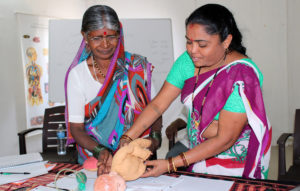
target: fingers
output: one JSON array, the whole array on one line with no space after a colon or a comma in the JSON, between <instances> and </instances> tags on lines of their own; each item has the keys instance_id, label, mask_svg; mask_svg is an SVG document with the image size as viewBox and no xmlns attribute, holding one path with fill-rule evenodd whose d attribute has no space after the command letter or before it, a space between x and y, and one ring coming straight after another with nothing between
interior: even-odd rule
<instances>
[{"instance_id":1,"label":"fingers","mask_svg":"<svg viewBox=\"0 0 300 191\"><path fill-rule=\"evenodd\" d=\"M158 172L158 167L156 166L148 166L145 171L143 175L140 177L150 177L155 176L155 177L160 175L163 173Z\"/></svg>"},{"instance_id":2,"label":"fingers","mask_svg":"<svg viewBox=\"0 0 300 191\"><path fill-rule=\"evenodd\" d=\"M107 158L106 165L104 171L105 174L107 174L111 171L112 159L113 158L112 155L109 155L108 160Z\"/></svg>"},{"instance_id":3,"label":"fingers","mask_svg":"<svg viewBox=\"0 0 300 191\"><path fill-rule=\"evenodd\" d=\"M121 148L129 144L131 142L129 140L121 139L120 138L119 147L120 148Z\"/></svg>"},{"instance_id":4,"label":"fingers","mask_svg":"<svg viewBox=\"0 0 300 191\"><path fill-rule=\"evenodd\" d=\"M151 177L154 176L153 173L154 175L153 170L146 170L144 174L140 176L143 178L147 177Z\"/></svg>"},{"instance_id":5,"label":"fingers","mask_svg":"<svg viewBox=\"0 0 300 191\"><path fill-rule=\"evenodd\" d=\"M159 176L164 173L167 172L167 166L168 162L165 160L154 160L152 161L146 161L145 164L147 167L145 173L140 177Z\"/></svg>"},{"instance_id":6,"label":"fingers","mask_svg":"<svg viewBox=\"0 0 300 191\"><path fill-rule=\"evenodd\" d=\"M98 167L97 175L100 176L98 175L106 174L110 172L112 160L112 156L108 150L103 150L102 152L101 150L99 157L97 165Z\"/></svg>"}]
</instances>

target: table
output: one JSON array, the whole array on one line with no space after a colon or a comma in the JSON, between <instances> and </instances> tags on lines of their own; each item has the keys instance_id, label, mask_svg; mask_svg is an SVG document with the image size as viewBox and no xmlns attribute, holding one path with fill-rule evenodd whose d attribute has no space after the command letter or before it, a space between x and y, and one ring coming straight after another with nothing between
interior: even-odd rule
<instances>
[{"instance_id":1,"label":"table","mask_svg":"<svg viewBox=\"0 0 300 191\"><path fill-rule=\"evenodd\" d=\"M234 181L234 183L230 190L231 191L282 191L291 190L297 186L290 184L285 184L274 181L266 180L257 180L240 178L224 176L212 175L197 173L186 172L182 171L177 172L165 175L176 177L181 175L185 175L189 176L207 178L212 179L216 179ZM12 183L3 185L0 185L0 191L10 191L14 190L18 188L26 187L30 187L34 188L40 185L45 185L49 183L53 182L57 172L61 170L66 168L74 170L81 170L82 166L78 164L57 163L57 165L47 174L32 178L20 185ZM65 175L60 175L61 178Z\"/></svg>"},{"instance_id":2,"label":"table","mask_svg":"<svg viewBox=\"0 0 300 191\"><path fill-rule=\"evenodd\" d=\"M234 183L231 188L230 191L283 191L290 190L296 187L296 185L292 184L288 184L277 182L279 181L267 180L261 180L249 179L233 177L227 176L213 175L197 173L188 172L182 171L178 171L178 172L170 174L170 176L174 176L176 177L182 175L205 178L221 180L225 180L234 181Z\"/></svg>"}]
</instances>

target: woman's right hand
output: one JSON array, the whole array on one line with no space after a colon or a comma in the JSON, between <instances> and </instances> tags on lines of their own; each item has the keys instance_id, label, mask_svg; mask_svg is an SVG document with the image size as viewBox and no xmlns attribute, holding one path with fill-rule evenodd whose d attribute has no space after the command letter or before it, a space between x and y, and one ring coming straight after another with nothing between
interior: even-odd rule
<instances>
[{"instance_id":1,"label":"woman's right hand","mask_svg":"<svg viewBox=\"0 0 300 191\"><path fill-rule=\"evenodd\" d=\"M146 161L145 163L147 167L145 173L140 177L152 177L152 176L156 177L161 175L168 171L168 162L169 161L160 159L161 160L156 160Z\"/></svg>"},{"instance_id":2,"label":"woman's right hand","mask_svg":"<svg viewBox=\"0 0 300 191\"><path fill-rule=\"evenodd\" d=\"M119 144L119 148L123 148L122 147L127 145L132 141L130 141L126 139L120 139Z\"/></svg>"},{"instance_id":3,"label":"woman's right hand","mask_svg":"<svg viewBox=\"0 0 300 191\"><path fill-rule=\"evenodd\" d=\"M113 158L111 152L110 154L109 150L105 149L101 151L99 155L98 160L97 166L98 168L97 172L97 176L99 176L103 174L107 174L109 173L111 169L112 159Z\"/></svg>"}]
</instances>

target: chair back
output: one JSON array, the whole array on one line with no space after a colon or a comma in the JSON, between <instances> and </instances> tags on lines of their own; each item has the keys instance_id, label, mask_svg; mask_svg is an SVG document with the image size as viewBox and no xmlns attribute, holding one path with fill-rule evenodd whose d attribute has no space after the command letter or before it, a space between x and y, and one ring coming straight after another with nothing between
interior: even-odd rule
<instances>
[{"instance_id":1,"label":"chair back","mask_svg":"<svg viewBox=\"0 0 300 191\"><path fill-rule=\"evenodd\" d=\"M293 139L294 137L293 144L293 164L296 165L300 165L300 109L296 109L295 118L294 134Z\"/></svg>"},{"instance_id":2,"label":"chair back","mask_svg":"<svg viewBox=\"0 0 300 191\"><path fill-rule=\"evenodd\" d=\"M48 108L45 109L44 119L43 128L43 144L42 142L43 148L43 152L52 151L58 150L57 149L57 131L59 124L62 124L64 128L65 126L66 128L65 121L65 106L63 105L61 106L59 106Z\"/></svg>"}]
</instances>

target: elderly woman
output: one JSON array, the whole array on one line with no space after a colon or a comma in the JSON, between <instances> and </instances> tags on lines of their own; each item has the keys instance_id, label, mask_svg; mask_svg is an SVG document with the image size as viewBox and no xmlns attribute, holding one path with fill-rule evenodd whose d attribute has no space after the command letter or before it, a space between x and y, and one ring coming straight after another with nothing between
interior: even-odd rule
<instances>
[{"instance_id":1,"label":"elderly woman","mask_svg":"<svg viewBox=\"0 0 300 191\"><path fill-rule=\"evenodd\" d=\"M81 165L88 157L94 156L98 161L98 175L109 172L112 159L112 155L118 147L120 141L124 141L129 138L121 135L131 127L133 122L149 102L151 94L151 65L147 61L145 57L129 53L124 51L124 41L123 37L122 26L116 13L112 8L102 5L96 5L87 9L83 16L81 32L83 37L82 43L77 54L66 75L66 119L68 127L68 144L76 141L78 153L78 161ZM158 149L161 139L160 135L161 124L161 120L158 120L151 130L152 150ZM148 135L151 129L145 129L141 136Z\"/></svg>"},{"instance_id":2,"label":"elderly woman","mask_svg":"<svg viewBox=\"0 0 300 191\"><path fill-rule=\"evenodd\" d=\"M271 128L266 116L261 88L263 77L257 66L246 54L246 49L242 44L242 36L236 25L233 15L227 8L216 4L207 4L195 10L186 20L186 51L175 62L160 92L146 108L125 135L135 139L161 115L180 94L182 103L186 106L189 112L187 127L189 139L189 150L175 157L164 160L147 161L147 165L152 167L145 172L144 177L161 175L166 172L176 171L178 167L187 166L195 172L263 179L267 178L270 153L271 133Z\"/></svg>"}]
</instances>

